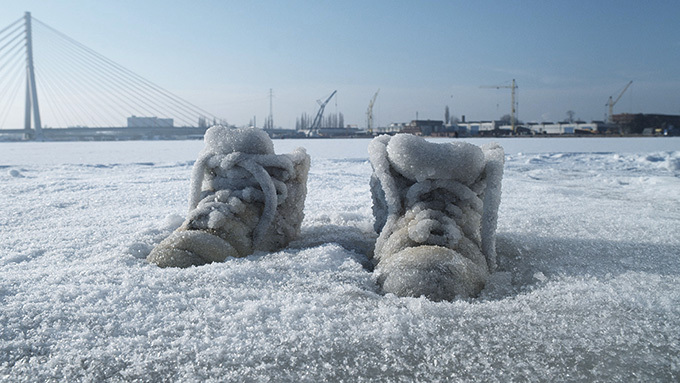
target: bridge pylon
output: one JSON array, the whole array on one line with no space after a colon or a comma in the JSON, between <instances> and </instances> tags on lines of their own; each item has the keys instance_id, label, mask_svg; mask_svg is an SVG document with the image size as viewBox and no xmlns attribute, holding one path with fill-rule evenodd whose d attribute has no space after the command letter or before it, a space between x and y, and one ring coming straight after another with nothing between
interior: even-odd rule
<instances>
[{"instance_id":1,"label":"bridge pylon","mask_svg":"<svg viewBox=\"0 0 680 383\"><path fill-rule=\"evenodd\" d=\"M30 12L25 12L24 20L25 22L26 48L26 93L24 137L28 139L42 140L43 137L42 132L40 115L36 85L33 58L32 40L31 17ZM31 120L33 120L33 129L31 129Z\"/></svg>"}]
</instances>

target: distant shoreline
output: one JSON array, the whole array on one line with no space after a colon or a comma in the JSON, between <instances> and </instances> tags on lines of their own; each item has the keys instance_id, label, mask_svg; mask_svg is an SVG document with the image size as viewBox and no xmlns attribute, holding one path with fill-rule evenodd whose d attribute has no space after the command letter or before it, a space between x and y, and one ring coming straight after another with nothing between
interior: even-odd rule
<instances>
[{"instance_id":1,"label":"distant shoreline","mask_svg":"<svg viewBox=\"0 0 680 383\"><path fill-rule=\"evenodd\" d=\"M676 136L633 134L538 134L534 135L488 135L466 136L421 136L427 139L450 139L454 140L459 139L518 139L535 138L539 139L546 138L557 138L561 139L578 138L671 138ZM137 138L105 136L97 137L88 137L83 139L79 139L75 135L72 140L65 136L59 137L62 139L50 140L26 140L19 138L2 137L0 134L0 143L35 142L117 142L140 141L198 141L203 140L203 136L179 137L174 138L166 137L141 137ZM272 137L272 140L308 140L312 141L323 140L352 139L372 139L381 135L374 136L340 136L318 137ZM391 135L402 134L403 133L395 133Z\"/></svg>"}]
</instances>

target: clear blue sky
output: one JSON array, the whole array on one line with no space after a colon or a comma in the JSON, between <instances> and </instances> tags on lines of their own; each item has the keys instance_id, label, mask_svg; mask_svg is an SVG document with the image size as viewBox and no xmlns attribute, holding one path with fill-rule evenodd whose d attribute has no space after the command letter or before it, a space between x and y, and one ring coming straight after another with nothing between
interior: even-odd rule
<instances>
[{"instance_id":1,"label":"clear blue sky","mask_svg":"<svg viewBox=\"0 0 680 383\"><path fill-rule=\"evenodd\" d=\"M275 125L292 128L300 113L316 114L318 100L338 89L337 101L332 101L325 110L343 112L346 123L365 126L365 111L375 91L381 88L374 110L378 125L421 119L443 119L447 104L453 116L465 115L468 120L497 118L510 112L510 89L483 89L481 85L509 85L513 77L518 83L518 117L524 121L557 121L565 118L567 110L573 110L579 119L603 120L609 95L617 96L631 79L634 83L615 107L615 112L680 114L680 1L365 1L237 1L193 0L39 1L3 2L0 27L4 27L29 11L34 17L149 80L236 125L246 125L255 115L259 124L269 112L269 88L273 88Z\"/></svg>"}]
</instances>

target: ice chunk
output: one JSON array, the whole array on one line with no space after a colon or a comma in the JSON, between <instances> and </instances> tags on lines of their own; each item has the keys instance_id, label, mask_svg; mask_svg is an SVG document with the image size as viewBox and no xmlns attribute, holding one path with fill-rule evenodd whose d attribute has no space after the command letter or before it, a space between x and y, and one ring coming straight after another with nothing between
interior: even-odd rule
<instances>
[{"instance_id":1,"label":"ice chunk","mask_svg":"<svg viewBox=\"0 0 680 383\"><path fill-rule=\"evenodd\" d=\"M501 200L501 184L503 175L504 159L504 150L500 145L494 143L481 146L485 157L485 177L486 187L481 193L484 204L481 227L482 249L483 254L485 254L490 271L494 271L497 267L496 250L496 232L498 216L498 211Z\"/></svg>"}]
</instances>

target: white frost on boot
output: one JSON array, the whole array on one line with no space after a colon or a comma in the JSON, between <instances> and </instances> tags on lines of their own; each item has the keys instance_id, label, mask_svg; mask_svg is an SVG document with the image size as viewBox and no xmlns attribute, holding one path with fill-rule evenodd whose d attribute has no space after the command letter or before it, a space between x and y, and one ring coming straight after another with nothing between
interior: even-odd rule
<instances>
[{"instance_id":1,"label":"white frost on boot","mask_svg":"<svg viewBox=\"0 0 680 383\"><path fill-rule=\"evenodd\" d=\"M432 143L414 135L401 134L394 136L379 136L369 144L369 156L374 170L371 180L375 229L379 234L374 253L378 280L384 291L401 296L425 296L434 300L450 300L457 296L463 297L476 296L482 289L488 276L496 267L495 234L500 197L504 158L503 150L497 143L479 147L465 142L455 142L443 144Z\"/></svg>"},{"instance_id":2,"label":"white frost on boot","mask_svg":"<svg viewBox=\"0 0 680 383\"><path fill-rule=\"evenodd\" d=\"M163 241L152 251L146 260L164 267L185 267L224 260L228 257L242 257L257 251L275 251L285 246L299 234L302 220L310 160L304 149L299 148L290 154L275 155L272 140L264 131L257 129L233 129L216 125L207 131L204 139L205 145L194 166L192 173L188 215L183 225Z\"/></svg>"}]
</instances>

